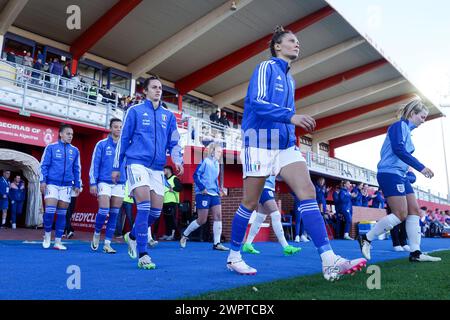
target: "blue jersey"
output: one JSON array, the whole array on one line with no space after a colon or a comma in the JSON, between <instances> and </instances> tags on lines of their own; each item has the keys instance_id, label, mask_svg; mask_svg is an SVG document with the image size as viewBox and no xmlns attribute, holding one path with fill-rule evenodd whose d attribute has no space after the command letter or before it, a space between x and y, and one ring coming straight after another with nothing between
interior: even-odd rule
<instances>
[{"instance_id":1,"label":"blue jersey","mask_svg":"<svg viewBox=\"0 0 450 320\"><path fill-rule=\"evenodd\" d=\"M334 204L335 206L336 213L342 212L341 211L341 209L339 196L339 192L335 190L332 195Z\"/></svg>"},{"instance_id":2,"label":"blue jersey","mask_svg":"<svg viewBox=\"0 0 450 320\"><path fill-rule=\"evenodd\" d=\"M40 182L60 186L72 186L80 188L81 184L81 168L79 152L78 148L70 144L64 143L59 139L57 142L47 145L42 156L41 165Z\"/></svg>"},{"instance_id":3,"label":"blue jersey","mask_svg":"<svg viewBox=\"0 0 450 320\"><path fill-rule=\"evenodd\" d=\"M174 164L182 164L181 146L179 144L180 137L177 128L175 117L172 112L160 105L155 109L149 100L145 100L144 102L133 106L128 109L125 117L123 123L121 135L116 151L113 167L113 171L119 171L122 164L126 159L126 166L133 164L139 164L154 170L162 170L166 162L166 155L167 151L171 154Z\"/></svg>"},{"instance_id":4,"label":"blue jersey","mask_svg":"<svg viewBox=\"0 0 450 320\"><path fill-rule=\"evenodd\" d=\"M275 191L275 185L276 181L275 176L272 175L267 178L265 182L264 189L269 189L267 190Z\"/></svg>"},{"instance_id":5,"label":"blue jersey","mask_svg":"<svg viewBox=\"0 0 450 320\"><path fill-rule=\"evenodd\" d=\"M211 157L207 157L198 165L193 175L194 181L195 194L202 194L202 191L206 189L208 194L214 196L218 196L220 191L218 181L220 170L219 162L215 158Z\"/></svg>"},{"instance_id":6,"label":"blue jersey","mask_svg":"<svg viewBox=\"0 0 450 320\"><path fill-rule=\"evenodd\" d=\"M382 193L377 192L375 193L376 197L372 200L372 207L374 208L378 208L383 209L385 206L385 202L384 197L380 194Z\"/></svg>"},{"instance_id":7,"label":"blue jersey","mask_svg":"<svg viewBox=\"0 0 450 320\"><path fill-rule=\"evenodd\" d=\"M295 132L295 127L290 121L295 112L295 101L294 97L295 89L295 84L293 79L289 72L289 67L287 62L278 58L271 58L270 60L260 63L256 68L250 80L246 97L244 101L244 113L242 122L243 138L245 147L254 147L266 149L286 149L294 146L296 141Z\"/></svg>"},{"instance_id":8,"label":"blue jersey","mask_svg":"<svg viewBox=\"0 0 450 320\"><path fill-rule=\"evenodd\" d=\"M368 207L369 199L370 201L371 197L367 195L367 196L362 195L362 207Z\"/></svg>"},{"instance_id":9,"label":"blue jersey","mask_svg":"<svg viewBox=\"0 0 450 320\"><path fill-rule=\"evenodd\" d=\"M0 179L0 199L7 199L9 194L10 184L9 180L2 176Z\"/></svg>"},{"instance_id":10,"label":"blue jersey","mask_svg":"<svg viewBox=\"0 0 450 320\"><path fill-rule=\"evenodd\" d=\"M405 177L410 166L420 172L426 167L418 161L412 154L414 151L414 146L411 139L411 131L415 128L414 124L402 118L402 119L392 124L389 128L381 150L381 159L378 164L378 173L387 173L396 174Z\"/></svg>"},{"instance_id":11,"label":"blue jersey","mask_svg":"<svg viewBox=\"0 0 450 320\"><path fill-rule=\"evenodd\" d=\"M25 185L23 181L21 181L20 180L19 185L17 185L14 183L12 183L9 192L9 196L11 200L18 201L24 201L25 199Z\"/></svg>"},{"instance_id":12,"label":"blue jersey","mask_svg":"<svg viewBox=\"0 0 450 320\"><path fill-rule=\"evenodd\" d=\"M326 205L326 199L328 195L327 189L325 185L323 186L321 186L317 184L315 186L316 194L316 198L317 202L322 204L325 203Z\"/></svg>"},{"instance_id":13,"label":"blue jersey","mask_svg":"<svg viewBox=\"0 0 450 320\"><path fill-rule=\"evenodd\" d=\"M352 209L352 197L349 191L345 188L341 188L339 194L340 206L341 212L344 211L351 211Z\"/></svg>"},{"instance_id":14,"label":"blue jersey","mask_svg":"<svg viewBox=\"0 0 450 320\"><path fill-rule=\"evenodd\" d=\"M360 189L355 187L352 191L352 193L356 193L356 197L352 198L352 204L355 206L362 206L363 202L363 197L362 193Z\"/></svg>"},{"instance_id":15,"label":"blue jersey","mask_svg":"<svg viewBox=\"0 0 450 320\"><path fill-rule=\"evenodd\" d=\"M89 170L90 184L91 186L96 185L101 182L112 184L112 168L114 160L117 143L115 143L112 137L108 135L108 137L98 142L95 147L92 156L90 171ZM124 163L121 164L120 171L120 178L117 184L124 184L126 180L125 169Z\"/></svg>"}]
</instances>

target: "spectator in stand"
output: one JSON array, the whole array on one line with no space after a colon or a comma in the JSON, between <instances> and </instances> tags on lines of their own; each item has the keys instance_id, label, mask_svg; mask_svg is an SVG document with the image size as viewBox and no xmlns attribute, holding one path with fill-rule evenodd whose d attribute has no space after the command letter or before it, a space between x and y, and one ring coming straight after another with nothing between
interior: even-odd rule
<instances>
[{"instance_id":1,"label":"spectator in stand","mask_svg":"<svg viewBox=\"0 0 450 320\"><path fill-rule=\"evenodd\" d=\"M211 122L220 123L220 112L221 111L217 110L210 115L210 120Z\"/></svg>"},{"instance_id":2,"label":"spectator in stand","mask_svg":"<svg viewBox=\"0 0 450 320\"><path fill-rule=\"evenodd\" d=\"M374 196L375 196L372 201L372 208L376 208L383 209L385 208L385 201L382 190L380 189L379 189L375 192Z\"/></svg>"},{"instance_id":3,"label":"spectator in stand","mask_svg":"<svg viewBox=\"0 0 450 320\"><path fill-rule=\"evenodd\" d=\"M21 179L21 175L16 175L13 182L10 185L9 196L11 200L11 211L12 225L12 229L16 229L16 222L17 216L21 215L23 211L23 205L25 198L25 183Z\"/></svg>"},{"instance_id":4,"label":"spectator in stand","mask_svg":"<svg viewBox=\"0 0 450 320\"><path fill-rule=\"evenodd\" d=\"M420 221L421 233L422 237L425 237L428 233L429 235L429 223L428 214L427 210L428 210L426 206L422 206L420 209Z\"/></svg>"},{"instance_id":5,"label":"spectator in stand","mask_svg":"<svg viewBox=\"0 0 450 320\"><path fill-rule=\"evenodd\" d=\"M449 226L450 224L450 210L446 210L445 213L445 221Z\"/></svg>"},{"instance_id":6,"label":"spectator in stand","mask_svg":"<svg viewBox=\"0 0 450 320\"><path fill-rule=\"evenodd\" d=\"M356 184L356 186L352 189L351 194L352 192L352 205L355 206L362 206L363 198L362 190L363 188L363 184L364 183L360 182Z\"/></svg>"},{"instance_id":7,"label":"spectator in stand","mask_svg":"<svg viewBox=\"0 0 450 320\"><path fill-rule=\"evenodd\" d=\"M439 208L436 208L435 211L435 219L439 224L440 226L444 227L445 220L444 213L442 210L441 212Z\"/></svg>"},{"instance_id":8,"label":"spectator in stand","mask_svg":"<svg viewBox=\"0 0 450 320\"><path fill-rule=\"evenodd\" d=\"M72 78L73 91L73 95L76 96L82 96L82 91L80 75L79 73L76 73Z\"/></svg>"},{"instance_id":9,"label":"spectator in stand","mask_svg":"<svg viewBox=\"0 0 450 320\"><path fill-rule=\"evenodd\" d=\"M26 77L26 81L31 75L31 70L30 70L33 66L33 64L34 62L30 52L24 51L23 65L30 69L25 70L24 73Z\"/></svg>"},{"instance_id":10,"label":"spectator in stand","mask_svg":"<svg viewBox=\"0 0 450 320\"><path fill-rule=\"evenodd\" d=\"M72 78L71 72L68 65L65 65L63 69L63 73L61 79L62 91L67 92L70 94L72 88L70 79Z\"/></svg>"},{"instance_id":11,"label":"spectator in stand","mask_svg":"<svg viewBox=\"0 0 450 320\"><path fill-rule=\"evenodd\" d=\"M9 62L16 63L16 56L14 52L12 51L8 51L6 55L6 60Z\"/></svg>"},{"instance_id":12,"label":"spectator in stand","mask_svg":"<svg viewBox=\"0 0 450 320\"><path fill-rule=\"evenodd\" d=\"M99 88L98 92L104 99L107 95L107 90L106 85L102 85L102 86L103 87ZM102 101L103 103L103 100Z\"/></svg>"},{"instance_id":13,"label":"spectator in stand","mask_svg":"<svg viewBox=\"0 0 450 320\"><path fill-rule=\"evenodd\" d=\"M97 83L96 81L92 81L92 83L89 89L88 94L89 99L88 104L92 105L96 105L98 92L98 88Z\"/></svg>"},{"instance_id":14,"label":"spectator in stand","mask_svg":"<svg viewBox=\"0 0 450 320\"><path fill-rule=\"evenodd\" d=\"M45 59L44 58L44 54L41 54L43 53L39 50L38 49L37 58L38 59L40 59L42 63Z\"/></svg>"},{"instance_id":15,"label":"spectator in stand","mask_svg":"<svg viewBox=\"0 0 450 320\"><path fill-rule=\"evenodd\" d=\"M118 106L119 101L118 100L116 101L117 96L117 92L118 91L114 90L110 93L110 101L112 104L112 110L115 111L117 106ZM116 103L117 101L117 105Z\"/></svg>"},{"instance_id":16,"label":"spectator in stand","mask_svg":"<svg viewBox=\"0 0 450 320\"><path fill-rule=\"evenodd\" d=\"M438 215L439 217L439 209L436 208L435 211L430 210L429 213L427 221L428 222L430 227L429 230L429 237L440 237L444 228L444 226L440 221Z\"/></svg>"},{"instance_id":17,"label":"spectator in stand","mask_svg":"<svg viewBox=\"0 0 450 320\"><path fill-rule=\"evenodd\" d=\"M8 170L4 170L3 173L2 177L0 179L0 208L2 211L2 223L0 227L0 228L5 229L6 227L6 223L7 213L9 205L9 196L10 180L9 182L10 175L10 171Z\"/></svg>"},{"instance_id":18,"label":"spectator in stand","mask_svg":"<svg viewBox=\"0 0 450 320\"><path fill-rule=\"evenodd\" d=\"M41 71L43 67L42 60L38 58L34 64L33 67L34 70L38 70L31 73L32 81L31 79L32 84L38 85L40 84L41 72Z\"/></svg>"},{"instance_id":19,"label":"spectator in stand","mask_svg":"<svg viewBox=\"0 0 450 320\"><path fill-rule=\"evenodd\" d=\"M230 124L228 118L227 120L227 115L226 111L222 111L222 114L220 118L219 119L219 123L220 123L226 127L230 127Z\"/></svg>"},{"instance_id":20,"label":"spectator in stand","mask_svg":"<svg viewBox=\"0 0 450 320\"><path fill-rule=\"evenodd\" d=\"M315 185L316 193L316 199L318 203L321 212L323 216L327 212L326 201L327 196L328 198L328 193L330 190L325 184L325 180L323 177L319 177Z\"/></svg>"},{"instance_id":21,"label":"spectator in stand","mask_svg":"<svg viewBox=\"0 0 450 320\"><path fill-rule=\"evenodd\" d=\"M369 206L369 202L372 198L371 194L370 196L369 194L368 189L368 184L364 183L361 191L362 195L362 207L367 207Z\"/></svg>"},{"instance_id":22,"label":"spectator in stand","mask_svg":"<svg viewBox=\"0 0 450 320\"><path fill-rule=\"evenodd\" d=\"M23 60L23 65L27 67L32 68L33 66L33 58L31 57L31 53L26 51L25 50L25 54Z\"/></svg>"},{"instance_id":23,"label":"spectator in stand","mask_svg":"<svg viewBox=\"0 0 450 320\"><path fill-rule=\"evenodd\" d=\"M60 63L58 58L54 58L52 63L51 64L49 69L49 73L53 75L51 77L50 79L51 87L53 90L57 90L59 79L62 76L63 72L63 68L61 64Z\"/></svg>"}]
</instances>

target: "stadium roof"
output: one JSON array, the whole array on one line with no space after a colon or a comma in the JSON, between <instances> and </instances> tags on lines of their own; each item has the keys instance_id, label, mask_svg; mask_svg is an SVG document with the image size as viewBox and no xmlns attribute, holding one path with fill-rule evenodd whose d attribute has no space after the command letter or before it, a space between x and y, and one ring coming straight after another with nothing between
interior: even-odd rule
<instances>
[{"instance_id":1,"label":"stadium roof","mask_svg":"<svg viewBox=\"0 0 450 320\"><path fill-rule=\"evenodd\" d=\"M396 110L415 94L420 95L430 108L430 119L443 116L438 106L421 94L389 57L385 57L381 49L366 36L361 34L324 0L243 0L235 1L213 0L154 0L150 1L132 0L78 0L77 4L81 10L81 30L70 30L66 27L67 9L75 1L69 0L0 0L0 8L3 16L8 17L0 28L11 31L24 30L58 42L68 47L75 58L81 57L85 52L116 62L136 78L151 72L173 84L183 95L194 90L207 96L220 107L228 107L234 110L242 110L247 83L256 64L270 56L267 48L274 25L282 25L296 33L301 43L301 59L293 64L291 70L297 83L297 107L301 112L309 114L318 119L318 129L312 136L315 142L335 141L337 147L344 136L356 139L380 132L396 119Z\"/></svg>"}]
</instances>

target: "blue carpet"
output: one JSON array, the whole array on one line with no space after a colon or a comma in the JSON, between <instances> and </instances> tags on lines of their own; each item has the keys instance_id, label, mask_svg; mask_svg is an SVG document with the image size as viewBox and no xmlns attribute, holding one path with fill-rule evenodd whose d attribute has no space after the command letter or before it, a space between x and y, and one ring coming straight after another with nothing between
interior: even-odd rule
<instances>
[{"instance_id":1,"label":"blue carpet","mask_svg":"<svg viewBox=\"0 0 450 320\"><path fill-rule=\"evenodd\" d=\"M319 257L311 242L299 245L304 249L295 256L284 257L281 248L276 242L256 243L255 247L261 251L260 255L244 254L245 261L259 270L257 276L240 276L225 269L227 252L212 251L210 243L189 242L185 249L180 248L178 242L162 242L155 248L150 250L150 255L157 266L156 270L137 270L137 260L132 260L127 256L125 243L112 245L119 251L114 255L107 255L101 252L92 252L87 242L69 241L68 251L64 252L42 248L40 242L24 243L20 241L0 241L0 299L52 299L56 300L73 299L175 299L213 291L322 272ZM408 252L393 252L391 240L373 242L372 258L371 263L400 258L407 258ZM356 258L361 256L357 241L334 240L332 245L336 253L347 258ZM66 282L70 274L65 272L70 265L80 266L81 274L81 289L68 290ZM450 239L422 239L422 250L426 252L445 249L450 249Z\"/></svg>"}]
</instances>

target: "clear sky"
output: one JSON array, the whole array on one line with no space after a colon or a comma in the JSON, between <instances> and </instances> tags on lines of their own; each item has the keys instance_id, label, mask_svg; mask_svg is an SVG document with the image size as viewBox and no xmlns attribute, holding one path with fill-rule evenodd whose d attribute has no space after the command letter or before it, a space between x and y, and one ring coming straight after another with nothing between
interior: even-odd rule
<instances>
[{"instance_id":1,"label":"clear sky","mask_svg":"<svg viewBox=\"0 0 450 320\"><path fill-rule=\"evenodd\" d=\"M326 0L336 9L362 34L367 34L406 74L409 80L424 94L438 103L444 103L442 96L450 92L450 1L446 0L425 1L421 0ZM434 171L435 177L430 180L417 173L418 180L416 184L423 189L430 189L435 193L447 194L449 187L446 180L443 141L444 140L447 154L447 164L450 163L450 107L441 109L448 115L443 120L439 119L430 121L413 131L413 140L416 150L414 154L422 163ZM379 160L379 154L385 135L377 137L336 149L336 157L359 165L374 170ZM444 126L444 139L441 131L441 121Z\"/></svg>"}]
</instances>

